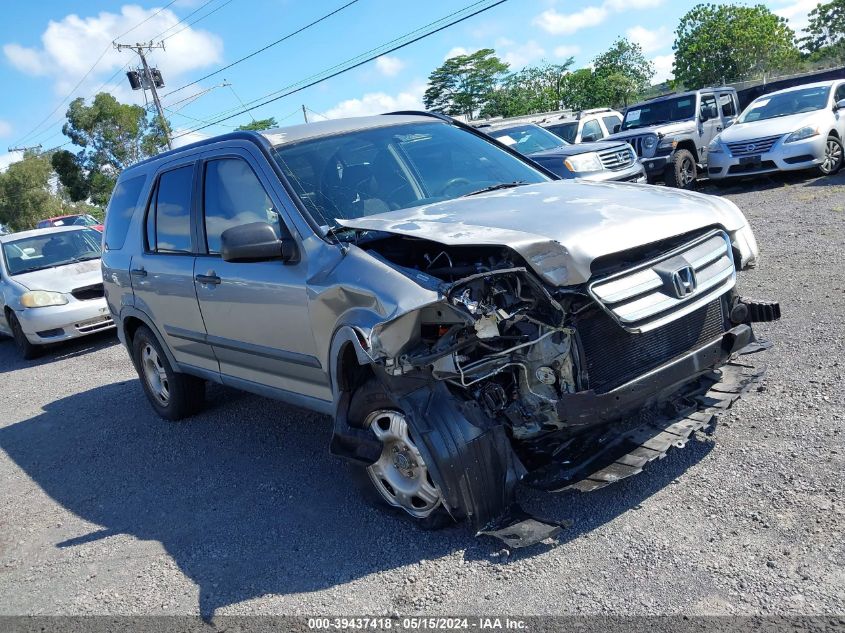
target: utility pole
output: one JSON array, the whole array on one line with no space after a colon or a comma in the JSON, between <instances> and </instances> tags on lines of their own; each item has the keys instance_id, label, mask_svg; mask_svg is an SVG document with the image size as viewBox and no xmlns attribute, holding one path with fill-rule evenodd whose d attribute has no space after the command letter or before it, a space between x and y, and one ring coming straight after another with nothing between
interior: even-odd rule
<instances>
[{"instance_id":1,"label":"utility pole","mask_svg":"<svg viewBox=\"0 0 845 633\"><path fill-rule=\"evenodd\" d=\"M302 104L302 111L304 119L304 121L306 124L310 121L308 121L306 105Z\"/></svg>"},{"instance_id":2,"label":"utility pole","mask_svg":"<svg viewBox=\"0 0 845 633\"><path fill-rule=\"evenodd\" d=\"M139 87L145 90L148 88L151 90L154 102L159 115L167 143L168 149L172 149L171 134L162 106L157 93L157 87L163 87L164 85L161 75L156 69L155 77L148 64L144 52L159 48L164 50L164 42L143 44L137 43L133 45L125 44L119 44L114 41L113 45L119 51L126 49L136 52L140 58L142 64L143 78ZM130 84L133 80L130 76ZM138 89L133 85L133 89Z\"/></svg>"}]
</instances>

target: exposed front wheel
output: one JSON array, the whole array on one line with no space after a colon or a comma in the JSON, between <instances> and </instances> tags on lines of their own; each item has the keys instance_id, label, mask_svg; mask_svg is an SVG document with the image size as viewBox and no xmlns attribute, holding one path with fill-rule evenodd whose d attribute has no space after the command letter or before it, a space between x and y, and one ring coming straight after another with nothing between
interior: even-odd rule
<instances>
[{"instance_id":1,"label":"exposed front wheel","mask_svg":"<svg viewBox=\"0 0 845 633\"><path fill-rule=\"evenodd\" d=\"M7 319L12 333L13 339L20 355L26 360L30 360L36 358L41 352L41 346L31 343L27 338L17 317L13 312L7 312Z\"/></svg>"},{"instance_id":2,"label":"exposed front wheel","mask_svg":"<svg viewBox=\"0 0 845 633\"><path fill-rule=\"evenodd\" d=\"M842 168L845 158L845 154L841 140L834 136L829 136L825 145L825 151L823 159L817 170L824 176L836 174Z\"/></svg>"},{"instance_id":3,"label":"exposed front wheel","mask_svg":"<svg viewBox=\"0 0 845 633\"><path fill-rule=\"evenodd\" d=\"M690 151L681 149L675 152L671 163L667 166L665 174L665 179L667 186L688 190L694 188L697 178L697 166L695 158Z\"/></svg>"},{"instance_id":4,"label":"exposed front wheel","mask_svg":"<svg viewBox=\"0 0 845 633\"><path fill-rule=\"evenodd\" d=\"M370 466L351 465L353 479L371 505L391 510L400 511L424 529L438 529L454 522L443 505L441 494L434 483L405 416L387 396L382 387L375 379L359 388L353 395L349 410L349 425L369 429L382 444L382 451L378 460Z\"/></svg>"},{"instance_id":5,"label":"exposed front wheel","mask_svg":"<svg viewBox=\"0 0 845 633\"><path fill-rule=\"evenodd\" d=\"M201 407L204 399L205 382L199 378L174 371L154 334L146 326L141 326L135 333L133 340L133 359L145 392L152 406L161 417L175 422L196 413Z\"/></svg>"}]
</instances>

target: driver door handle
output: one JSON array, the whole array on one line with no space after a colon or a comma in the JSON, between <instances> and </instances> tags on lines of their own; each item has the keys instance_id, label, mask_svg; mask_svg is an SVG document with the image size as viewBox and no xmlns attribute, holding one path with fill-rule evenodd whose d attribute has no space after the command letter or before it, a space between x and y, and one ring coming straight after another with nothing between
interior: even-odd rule
<instances>
[{"instance_id":1,"label":"driver door handle","mask_svg":"<svg viewBox=\"0 0 845 633\"><path fill-rule=\"evenodd\" d=\"M148 273L147 272L144 268L134 268L130 270L130 275L140 277L146 277Z\"/></svg>"},{"instance_id":2,"label":"driver door handle","mask_svg":"<svg viewBox=\"0 0 845 633\"><path fill-rule=\"evenodd\" d=\"M195 280L199 283L204 284L219 285L222 281L220 277L214 274L210 275L205 275L199 274L195 276Z\"/></svg>"}]
</instances>

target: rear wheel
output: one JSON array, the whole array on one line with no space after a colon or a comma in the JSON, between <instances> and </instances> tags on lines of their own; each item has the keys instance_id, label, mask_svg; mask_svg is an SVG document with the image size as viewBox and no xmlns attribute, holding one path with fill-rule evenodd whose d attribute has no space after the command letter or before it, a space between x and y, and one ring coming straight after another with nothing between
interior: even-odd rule
<instances>
[{"instance_id":1,"label":"rear wheel","mask_svg":"<svg viewBox=\"0 0 845 633\"><path fill-rule=\"evenodd\" d=\"M24 359L29 360L36 358L41 352L41 346L31 343L27 338L17 317L14 312L7 312L7 320L9 324L15 344L19 352Z\"/></svg>"},{"instance_id":2,"label":"rear wheel","mask_svg":"<svg viewBox=\"0 0 845 633\"><path fill-rule=\"evenodd\" d=\"M441 494L434 483L405 416L388 397L381 385L374 379L359 388L353 395L349 410L349 425L370 430L382 444L382 452L376 463L365 467L351 464L351 476L370 505L391 511L400 512L424 529L438 529L454 523L443 505Z\"/></svg>"},{"instance_id":3,"label":"rear wheel","mask_svg":"<svg viewBox=\"0 0 845 633\"><path fill-rule=\"evenodd\" d=\"M667 186L688 190L694 188L697 177L697 166L695 158L689 150L680 149L674 153L671 164L667 166L665 174L665 179Z\"/></svg>"},{"instance_id":4,"label":"rear wheel","mask_svg":"<svg viewBox=\"0 0 845 633\"><path fill-rule=\"evenodd\" d=\"M144 390L152 406L161 417L176 422L195 413L201 408L204 399L205 383L199 378L175 371L169 362L154 334L146 326L141 326L135 333L133 340L133 358Z\"/></svg>"},{"instance_id":5,"label":"rear wheel","mask_svg":"<svg viewBox=\"0 0 845 633\"><path fill-rule=\"evenodd\" d=\"M834 136L829 136L826 142L824 155L822 163L819 165L818 170L824 176L836 174L842 168L845 154L841 140Z\"/></svg>"}]
</instances>

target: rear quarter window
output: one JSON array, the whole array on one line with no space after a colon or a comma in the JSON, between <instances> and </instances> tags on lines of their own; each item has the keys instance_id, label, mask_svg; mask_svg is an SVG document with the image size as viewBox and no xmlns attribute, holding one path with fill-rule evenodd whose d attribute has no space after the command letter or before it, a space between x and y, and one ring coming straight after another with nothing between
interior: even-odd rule
<instances>
[{"instance_id":1,"label":"rear quarter window","mask_svg":"<svg viewBox=\"0 0 845 633\"><path fill-rule=\"evenodd\" d=\"M106 211L104 237L104 242L106 250L118 250L123 247L131 220L137 206L138 200L146 178L144 175L119 181L115 187Z\"/></svg>"}]
</instances>

